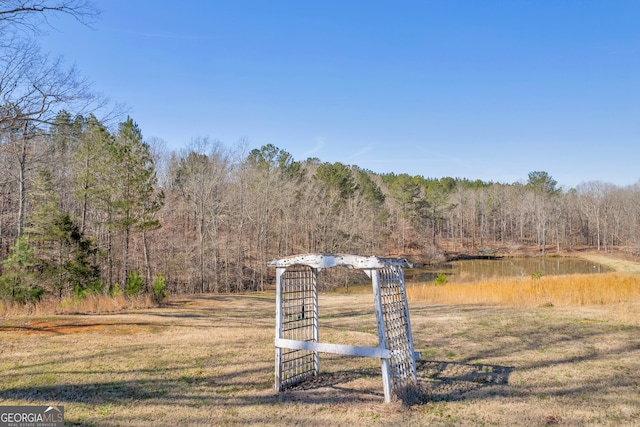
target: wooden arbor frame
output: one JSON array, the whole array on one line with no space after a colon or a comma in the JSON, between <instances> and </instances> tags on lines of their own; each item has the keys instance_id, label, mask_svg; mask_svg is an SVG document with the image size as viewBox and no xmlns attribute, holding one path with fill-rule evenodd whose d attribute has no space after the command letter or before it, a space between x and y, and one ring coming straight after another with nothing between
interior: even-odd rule
<instances>
[{"instance_id":1,"label":"wooden arbor frame","mask_svg":"<svg viewBox=\"0 0 640 427\"><path fill-rule=\"evenodd\" d=\"M276 390L281 391L319 373L319 352L325 352L357 356L381 358L385 402L390 402L393 388L417 379L415 359L420 357L414 350L407 301L403 267L412 267L405 259L370 257L341 254L309 254L286 257L272 261L270 265L276 267L276 277L275 386ZM317 276L320 269L343 266L363 270L372 280L379 341L379 347L365 347L323 343L319 342L318 319L318 289Z\"/></svg>"}]
</instances>

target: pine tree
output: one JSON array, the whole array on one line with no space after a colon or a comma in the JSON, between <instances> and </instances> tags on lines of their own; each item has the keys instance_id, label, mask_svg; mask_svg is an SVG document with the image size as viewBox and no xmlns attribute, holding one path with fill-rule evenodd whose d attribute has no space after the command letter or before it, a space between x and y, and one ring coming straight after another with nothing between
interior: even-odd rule
<instances>
[{"instance_id":1,"label":"pine tree","mask_svg":"<svg viewBox=\"0 0 640 427\"><path fill-rule=\"evenodd\" d=\"M129 274L129 255L131 238L133 233L142 233L147 269L147 276L150 276L148 252L146 245L145 234L149 231L159 228L160 224L155 215L163 205L164 197L163 193L156 191L157 180L154 163L149 146L143 140L141 131L137 124L130 117L124 122L120 123L118 132L110 146L109 154L112 177L109 184L113 197L108 205L113 212L111 223L112 227L123 234L123 257L121 281L125 281Z\"/></svg>"},{"instance_id":2,"label":"pine tree","mask_svg":"<svg viewBox=\"0 0 640 427\"><path fill-rule=\"evenodd\" d=\"M39 266L37 275L42 286L57 297L69 296L73 293L77 297L83 296L88 291L95 293L101 293L103 285L100 281L100 271L95 261L98 252L97 246L92 240L84 238L80 229L67 212L62 212L59 208L58 198L53 189L50 172L44 169L39 171L32 194L32 199L35 209L29 221L30 225L27 230L35 249Z\"/></svg>"},{"instance_id":3,"label":"pine tree","mask_svg":"<svg viewBox=\"0 0 640 427\"><path fill-rule=\"evenodd\" d=\"M37 301L43 293L43 289L37 285L38 282L34 276L39 261L34 256L34 248L28 244L28 239L24 236L20 236L12 247L11 252L8 258L2 262L3 271L0 277L0 294L3 299L25 303L30 302L32 303Z\"/></svg>"}]
</instances>

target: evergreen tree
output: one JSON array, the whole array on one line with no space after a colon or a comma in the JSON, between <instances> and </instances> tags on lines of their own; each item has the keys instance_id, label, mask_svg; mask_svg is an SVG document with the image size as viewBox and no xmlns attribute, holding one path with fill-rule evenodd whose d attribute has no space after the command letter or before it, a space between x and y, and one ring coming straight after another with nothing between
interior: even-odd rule
<instances>
[{"instance_id":1,"label":"evergreen tree","mask_svg":"<svg viewBox=\"0 0 640 427\"><path fill-rule=\"evenodd\" d=\"M84 237L77 224L73 222L68 212L60 212L58 198L53 189L51 175L48 170L43 169L39 171L32 194L32 201L35 207L34 211L29 221L30 225L27 230L36 251L38 266L38 278L44 288L57 297L68 295L82 296L89 290L93 293L99 293L103 290L100 280L100 271L95 261L98 252L97 247L93 241Z\"/></svg>"},{"instance_id":2,"label":"evergreen tree","mask_svg":"<svg viewBox=\"0 0 640 427\"><path fill-rule=\"evenodd\" d=\"M268 144L258 149L252 149L248 156L247 160L250 166L260 169L267 173L271 173L278 172L284 175L295 176L301 177L301 163L294 160L292 155L286 151L278 148L272 144Z\"/></svg>"},{"instance_id":3,"label":"evergreen tree","mask_svg":"<svg viewBox=\"0 0 640 427\"><path fill-rule=\"evenodd\" d=\"M315 177L327 187L329 191L339 196L336 203L344 202L353 195L356 189L356 183L350 168L337 161L336 163L324 163L318 166Z\"/></svg>"},{"instance_id":4,"label":"evergreen tree","mask_svg":"<svg viewBox=\"0 0 640 427\"><path fill-rule=\"evenodd\" d=\"M109 207L112 211L111 226L116 230L123 233L123 259L121 280L125 281L129 274L129 254L131 238L133 233L142 233L144 238L146 232L159 228L160 224L155 215L164 203L164 193L155 191L157 180L153 158L148 144L143 141L141 130L135 122L130 117L125 121L120 123L118 132L109 149L111 171L112 177L108 185L113 197L110 201ZM145 256L147 267L149 264L148 256Z\"/></svg>"},{"instance_id":5,"label":"evergreen tree","mask_svg":"<svg viewBox=\"0 0 640 427\"><path fill-rule=\"evenodd\" d=\"M404 253L406 246L406 220L415 216L418 200L420 193L420 186L416 178L406 174L395 175L394 173L382 176L383 180L388 186L388 192L392 199L396 201L400 209L400 213L402 221L401 234L401 239L400 252Z\"/></svg>"},{"instance_id":6,"label":"evergreen tree","mask_svg":"<svg viewBox=\"0 0 640 427\"><path fill-rule=\"evenodd\" d=\"M435 248L437 244L436 239L439 222L444 220L444 213L454 208L454 206L450 201L450 196L451 190L455 184L452 179L444 179L440 180L434 179L419 179L422 189L421 196L416 205L417 221L430 224L431 230L431 245Z\"/></svg>"},{"instance_id":7,"label":"evergreen tree","mask_svg":"<svg viewBox=\"0 0 640 427\"><path fill-rule=\"evenodd\" d=\"M38 264L37 260L34 256L34 248L28 244L26 236L20 236L12 247L11 252L8 258L2 262L3 271L0 277L0 294L3 299L25 303L28 302L37 302L43 293L43 289L39 286L35 276L35 272Z\"/></svg>"}]
</instances>

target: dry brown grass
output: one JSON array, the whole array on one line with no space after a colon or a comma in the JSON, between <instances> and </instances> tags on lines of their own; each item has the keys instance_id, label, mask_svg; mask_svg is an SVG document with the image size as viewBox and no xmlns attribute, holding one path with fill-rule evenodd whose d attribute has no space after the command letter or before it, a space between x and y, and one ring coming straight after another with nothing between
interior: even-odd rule
<instances>
[{"instance_id":1,"label":"dry brown grass","mask_svg":"<svg viewBox=\"0 0 640 427\"><path fill-rule=\"evenodd\" d=\"M591 307L609 320L631 325L640 325L640 275L634 274L640 272L640 263L598 254L580 254L581 257L614 269L616 273L530 277L499 278L473 283L449 283L442 285L427 284L410 286L406 291L410 300L442 304L481 304L497 306L508 306L516 308L555 307Z\"/></svg>"},{"instance_id":2,"label":"dry brown grass","mask_svg":"<svg viewBox=\"0 0 640 427\"><path fill-rule=\"evenodd\" d=\"M539 278L525 277L496 279L474 283L455 283L439 285L429 284L410 286L407 291L410 300L446 304L476 304L507 305L519 308L526 308L542 306L574 306L597 305L640 302L640 276L628 275L616 273L606 273L604 274L549 276Z\"/></svg>"},{"instance_id":3,"label":"dry brown grass","mask_svg":"<svg viewBox=\"0 0 640 427\"><path fill-rule=\"evenodd\" d=\"M130 297L126 297L122 295L112 297L110 296L90 296L80 299L67 298L61 299L52 298L41 301L35 304L24 304L4 301L0 300L0 317L30 316L38 316L60 314L102 314L118 312L133 309L151 308L157 306L149 294Z\"/></svg>"},{"instance_id":4,"label":"dry brown grass","mask_svg":"<svg viewBox=\"0 0 640 427\"><path fill-rule=\"evenodd\" d=\"M274 293L246 295L206 295L170 299L165 307L102 315L23 316L3 319L0 325L0 405L64 405L67 426L177 426L258 425L352 426L387 425L484 426L542 426L551 425L628 426L640 423L640 327L617 322L610 317L615 305L519 308L478 305L452 305L412 302L410 308L415 348L422 352L423 360L417 364L419 384L399 396L407 402L384 405L379 360L322 354L320 377L281 394L273 390L274 354ZM320 295L320 339L325 342L370 345L377 343L373 297L369 294L327 294Z\"/></svg>"}]
</instances>

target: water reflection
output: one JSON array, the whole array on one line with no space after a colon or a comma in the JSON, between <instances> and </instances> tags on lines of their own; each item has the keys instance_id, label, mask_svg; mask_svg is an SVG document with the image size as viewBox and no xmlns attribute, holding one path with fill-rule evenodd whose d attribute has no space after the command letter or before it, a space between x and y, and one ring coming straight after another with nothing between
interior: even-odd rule
<instances>
[{"instance_id":1,"label":"water reflection","mask_svg":"<svg viewBox=\"0 0 640 427\"><path fill-rule=\"evenodd\" d=\"M579 258L551 257L537 257L533 258L515 258L477 259L453 261L434 265L423 268L405 269L405 275L407 282L418 283L433 282L438 273L447 275L447 282L471 282L501 277L528 276L541 276L575 274L602 273L613 271L604 266Z\"/></svg>"}]
</instances>

